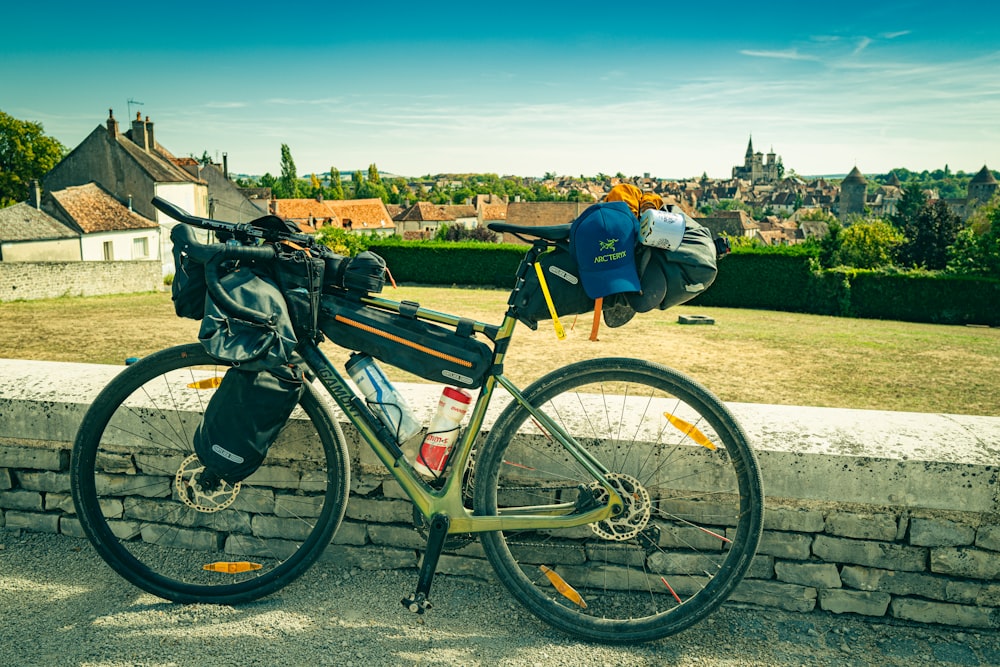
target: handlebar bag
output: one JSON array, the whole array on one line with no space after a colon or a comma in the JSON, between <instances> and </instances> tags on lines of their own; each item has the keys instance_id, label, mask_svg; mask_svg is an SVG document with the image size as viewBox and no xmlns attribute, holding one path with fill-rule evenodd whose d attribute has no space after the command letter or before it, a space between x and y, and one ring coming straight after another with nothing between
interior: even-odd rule
<instances>
[{"instance_id":1,"label":"handlebar bag","mask_svg":"<svg viewBox=\"0 0 1000 667\"><path fill-rule=\"evenodd\" d=\"M219 286L238 304L263 315L264 323L245 320L226 312L211 296L207 299L198 338L209 355L216 359L250 371L270 369L288 363L297 344L297 340L283 296L273 281L242 266L219 278Z\"/></svg>"},{"instance_id":2,"label":"handlebar bag","mask_svg":"<svg viewBox=\"0 0 1000 667\"><path fill-rule=\"evenodd\" d=\"M353 351L362 351L390 365L432 381L467 388L478 388L491 365L492 353L489 346L473 337L471 321L465 321L454 329L366 305L345 294L328 294L323 296L320 320L320 327L333 343Z\"/></svg>"},{"instance_id":3,"label":"handlebar bag","mask_svg":"<svg viewBox=\"0 0 1000 667\"><path fill-rule=\"evenodd\" d=\"M326 264L327 259L316 257L302 250L294 250L289 252L281 252L273 267L273 273L284 297L292 324L296 332L314 340L318 337L317 325Z\"/></svg>"},{"instance_id":4,"label":"handlebar bag","mask_svg":"<svg viewBox=\"0 0 1000 667\"><path fill-rule=\"evenodd\" d=\"M209 402L202 419L194 434L194 448L199 459L209 471L232 484L244 479L257 470L297 404L304 387L302 372L295 364L288 364L266 371L247 371L236 368L229 368Z\"/></svg>"},{"instance_id":5,"label":"handlebar bag","mask_svg":"<svg viewBox=\"0 0 1000 667\"><path fill-rule=\"evenodd\" d=\"M177 224L171 232L171 239L175 241L173 245L174 275L171 284L171 293L176 315L180 317L200 320L204 317L207 284L204 265L197 263L180 250L182 244L178 243L176 236L184 231L185 225Z\"/></svg>"}]
</instances>

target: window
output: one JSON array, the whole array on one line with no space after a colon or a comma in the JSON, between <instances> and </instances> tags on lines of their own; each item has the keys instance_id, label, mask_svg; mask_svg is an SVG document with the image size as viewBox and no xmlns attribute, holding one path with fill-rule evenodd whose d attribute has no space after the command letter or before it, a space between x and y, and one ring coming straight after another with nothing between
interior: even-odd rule
<instances>
[{"instance_id":1,"label":"window","mask_svg":"<svg viewBox=\"0 0 1000 667\"><path fill-rule=\"evenodd\" d=\"M133 239L132 258L135 259L145 259L149 257L148 238L144 237Z\"/></svg>"},{"instance_id":2,"label":"window","mask_svg":"<svg viewBox=\"0 0 1000 667\"><path fill-rule=\"evenodd\" d=\"M114 247L112 241L104 241L103 244L103 253L105 261L114 261Z\"/></svg>"}]
</instances>

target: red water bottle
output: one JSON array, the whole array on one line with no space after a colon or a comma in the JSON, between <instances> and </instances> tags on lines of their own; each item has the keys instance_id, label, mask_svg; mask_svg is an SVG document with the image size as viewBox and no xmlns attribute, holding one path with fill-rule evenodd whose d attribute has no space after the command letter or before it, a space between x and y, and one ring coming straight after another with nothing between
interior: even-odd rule
<instances>
[{"instance_id":1,"label":"red water bottle","mask_svg":"<svg viewBox=\"0 0 1000 667\"><path fill-rule=\"evenodd\" d=\"M439 400L437 413L430 423L427 434L420 448L414 467L421 474L428 477L439 477L444 469L451 449L457 439L461 423L471 402L471 395L461 389L445 387Z\"/></svg>"}]
</instances>

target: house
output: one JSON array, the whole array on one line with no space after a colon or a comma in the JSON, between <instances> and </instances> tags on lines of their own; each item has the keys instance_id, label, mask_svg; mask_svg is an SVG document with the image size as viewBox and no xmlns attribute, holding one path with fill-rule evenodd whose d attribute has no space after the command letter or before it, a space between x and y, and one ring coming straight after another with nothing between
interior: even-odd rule
<instances>
[{"instance_id":1,"label":"house","mask_svg":"<svg viewBox=\"0 0 1000 667\"><path fill-rule=\"evenodd\" d=\"M329 204L321 195L314 198L299 198L277 199L272 200L270 204L271 213L281 218L297 224L300 230L306 233L314 234L322 227L332 225L338 227L342 227L341 221Z\"/></svg>"},{"instance_id":2,"label":"house","mask_svg":"<svg viewBox=\"0 0 1000 667\"><path fill-rule=\"evenodd\" d=\"M0 208L0 261L7 262L52 261L77 261L81 260L80 233L72 229L42 209L40 198L40 190L36 181L32 190L32 198L27 202L23 202L4 208Z\"/></svg>"},{"instance_id":3,"label":"house","mask_svg":"<svg viewBox=\"0 0 1000 667\"><path fill-rule=\"evenodd\" d=\"M53 210L79 233L80 260L90 261L156 260L160 258L160 227L155 221L140 215L119 202L106 190L94 182L51 192Z\"/></svg>"},{"instance_id":4,"label":"house","mask_svg":"<svg viewBox=\"0 0 1000 667\"><path fill-rule=\"evenodd\" d=\"M426 238L434 235L441 225L457 224L471 229L477 227L479 222L478 213L475 207L471 205L454 205L436 204L429 202L418 202L403 211L400 215L396 216L395 221L397 227L404 238L416 236Z\"/></svg>"},{"instance_id":5,"label":"house","mask_svg":"<svg viewBox=\"0 0 1000 667\"><path fill-rule=\"evenodd\" d=\"M741 210L716 211L712 216L694 218L697 222L710 230L715 238L724 235L734 237L743 237L752 238L757 234L759 227L745 211Z\"/></svg>"},{"instance_id":6,"label":"house","mask_svg":"<svg viewBox=\"0 0 1000 667\"><path fill-rule=\"evenodd\" d=\"M229 181L227 171L214 165L201 166L197 161L176 158L156 140L153 121L138 114L127 131L121 132L111 109L104 125L99 125L43 178L43 186L48 193L94 182L130 210L149 220L155 220L161 227L160 248L149 256L161 257L164 275L174 271L169 232L177 222L155 209L150 202L155 195L165 199L194 215L236 222L247 220L247 212L255 206Z\"/></svg>"},{"instance_id":7,"label":"house","mask_svg":"<svg viewBox=\"0 0 1000 667\"><path fill-rule=\"evenodd\" d=\"M330 200L326 203L341 222L342 227L355 233L370 233L382 236L390 236L396 234L396 224L390 215L383 201L378 198L366 198L368 199Z\"/></svg>"},{"instance_id":8,"label":"house","mask_svg":"<svg viewBox=\"0 0 1000 667\"><path fill-rule=\"evenodd\" d=\"M512 202L507 205L507 223L525 226L545 226L571 223L587 208L594 202ZM524 244L528 243L509 233L504 233L502 241L506 243Z\"/></svg>"}]
</instances>

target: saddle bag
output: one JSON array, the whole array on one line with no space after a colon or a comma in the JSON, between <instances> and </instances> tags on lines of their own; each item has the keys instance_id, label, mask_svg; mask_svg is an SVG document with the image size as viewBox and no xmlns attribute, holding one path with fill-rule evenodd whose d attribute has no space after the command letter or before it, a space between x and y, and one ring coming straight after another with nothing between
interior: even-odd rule
<instances>
[{"instance_id":1,"label":"saddle bag","mask_svg":"<svg viewBox=\"0 0 1000 667\"><path fill-rule=\"evenodd\" d=\"M489 346L474 337L471 320L463 320L455 330L415 318L415 314L418 304L404 301L399 314L372 307L340 294L328 294L323 297L320 320L321 331L334 343L351 351L362 351L393 366L431 381L466 388L480 387L493 359Z\"/></svg>"},{"instance_id":2,"label":"saddle bag","mask_svg":"<svg viewBox=\"0 0 1000 667\"><path fill-rule=\"evenodd\" d=\"M199 459L210 472L232 484L245 479L258 469L298 402L304 387L302 371L295 365L290 364L263 371L247 371L232 367L227 371L207 406L201 422L194 433L194 448Z\"/></svg>"},{"instance_id":3,"label":"saddle bag","mask_svg":"<svg viewBox=\"0 0 1000 667\"><path fill-rule=\"evenodd\" d=\"M559 247L540 256L537 261L541 268L558 317L593 312L595 300L587 296L580 279L578 264L572 253ZM514 307L517 318L533 330L537 328L537 322L552 319L536 271L531 269L519 291Z\"/></svg>"},{"instance_id":4,"label":"saddle bag","mask_svg":"<svg viewBox=\"0 0 1000 667\"><path fill-rule=\"evenodd\" d=\"M639 269L642 292L625 294L630 306L637 312L646 312L655 308L663 310L686 302L696 297L711 286L717 275L717 247L710 231L686 216L686 224L681 241L673 251L641 244L637 261Z\"/></svg>"}]
</instances>

